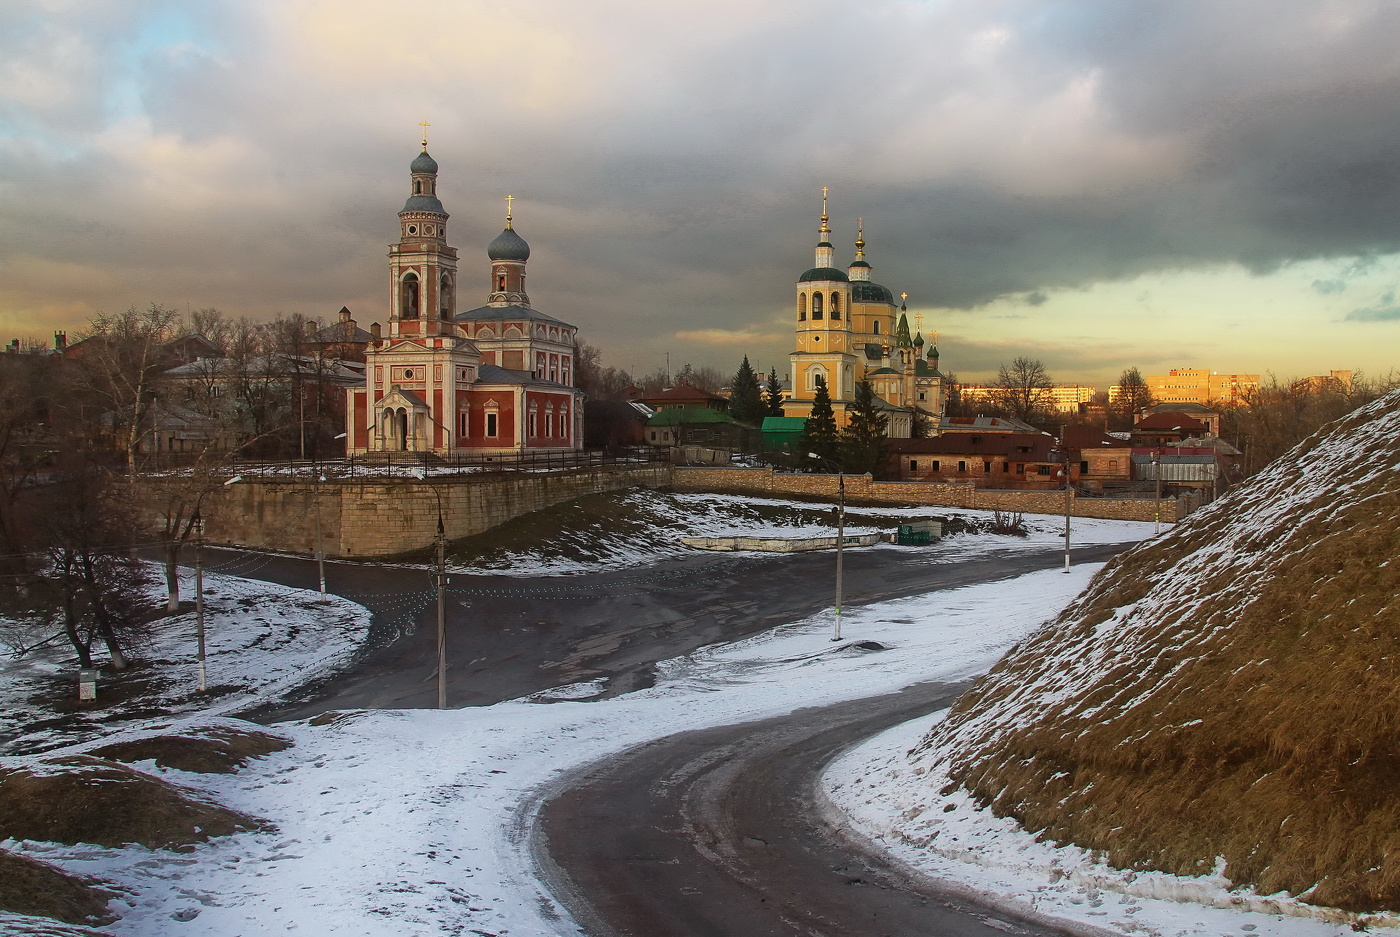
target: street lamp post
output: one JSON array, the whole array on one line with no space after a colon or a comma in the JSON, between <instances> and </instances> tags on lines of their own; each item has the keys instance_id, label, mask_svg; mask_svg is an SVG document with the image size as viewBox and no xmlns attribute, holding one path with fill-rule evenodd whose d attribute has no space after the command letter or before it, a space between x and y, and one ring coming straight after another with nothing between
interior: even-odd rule
<instances>
[{"instance_id":1,"label":"street lamp post","mask_svg":"<svg viewBox=\"0 0 1400 937\"><path fill-rule=\"evenodd\" d=\"M1063 458L1062 469L1064 477L1064 511L1065 515L1064 538L1064 563L1063 572L1069 573L1071 562L1070 552L1071 536L1071 518L1072 496L1070 450L1062 435L1060 446Z\"/></svg>"},{"instance_id":2,"label":"street lamp post","mask_svg":"<svg viewBox=\"0 0 1400 937\"><path fill-rule=\"evenodd\" d=\"M1160 532L1161 509L1161 473L1160 450L1154 449L1152 456L1152 463L1154 471L1155 485L1154 520L1154 536Z\"/></svg>"},{"instance_id":3,"label":"street lamp post","mask_svg":"<svg viewBox=\"0 0 1400 937\"><path fill-rule=\"evenodd\" d=\"M1064 540L1064 572L1069 574L1071 562L1070 552L1071 534L1071 522L1072 490L1068 457L1068 450L1066 450L1065 475L1065 517Z\"/></svg>"},{"instance_id":4,"label":"street lamp post","mask_svg":"<svg viewBox=\"0 0 1400 937\"><path fill-rule=\"evenodd\" d=\"M832 642L842 641L841 621L843 598L843 557L844 535L844 475L840 467L837 467L838 481L837 535L836 546L836 568L834 621ZM808 452L808 457L831 463L817 454Z\"/></svg>"}]
</instances>

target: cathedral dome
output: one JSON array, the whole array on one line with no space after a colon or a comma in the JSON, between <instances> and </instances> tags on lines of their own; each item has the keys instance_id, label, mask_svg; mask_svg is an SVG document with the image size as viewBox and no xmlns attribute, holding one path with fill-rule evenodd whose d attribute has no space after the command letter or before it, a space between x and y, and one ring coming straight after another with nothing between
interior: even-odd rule
<instances>
[{"instance_id":1,"label":"cathedral dome","mask_svg":"<svg viewBox=\"0 0 1400 937\"><path fill-rule=\"evenodd\" d=\"M419 211L433 212L447 214L442 204L435 196L425 195L415 195L408 198L402 210L406 212Z\"/></svg>"},{"instance_id":2,"label":"cathedral dome","mask_svg":"<svg viewBox=\"0 0 1400 937\"><path fill-rule=\"evenodd\" d=\"M848 274L838 269L830 267L817 267L808 270L801 275L798 282L828 281L841 282L849 282Z\"/></svg>"},{"instance_id":3,"label":"cathedral dome","mask_svg":"<svg viewBox=\"0 0 1400 937\"><path fill-rule=\"evenodd\" d=\"M527 242L510 227L506 227L488 246L488 258L493 261L528 261L530 254L530 248Z\"/></svg>"},{"instance_id":4,"label":"cathedral dome","mask_svg":"<svg viewBox=\"0 0 1400 937\"><path fill-rule=\"evenodd\" d=\"M875 283L867 281L853 284L851 301L859 303L878 303L893 304L893 297L890 289Z\"/></svg>"},{"instance_id":5,"label":"cathedral dome","mask_svg":"<svg viewBox=\"0 0 1400 937\"><path fill-rule=\"evenodd\" d=\"M412 173L437 173L438 169L438 165L425 149L412 161L410 169Z\"/></svg>"}]
</instances>

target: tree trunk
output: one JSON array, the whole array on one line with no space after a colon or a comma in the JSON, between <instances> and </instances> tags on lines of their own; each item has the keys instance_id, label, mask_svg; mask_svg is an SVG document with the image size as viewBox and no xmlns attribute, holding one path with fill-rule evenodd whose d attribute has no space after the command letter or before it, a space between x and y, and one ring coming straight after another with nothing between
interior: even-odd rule
<instances>
[{"instance_id":1,"label":"tree trunk","mask_svg":"<svg viewBox=\"0 0 1400 937\"><path fill-rule=\"evenodd\" d=\"M71 593L64 597L64 630L79 659L79 666L84 669L93 669L90 646L90 642L84 640L79 629Z\"/></svg>"},{"instance_id":2,"label":"tree trunk","mask_svg":"<svg viewBox=\"0 0 1400 937\"><path fill-rule=\"evenodd\" d=\"M108 617L104 614L103 618L99 626L99 632L108 650L111 660L113 669L119 671L125 670L128 666L129 662L122 650L116 634Z\"/></svg>"},{"instance_id":3,"label":"tree trunk","mask_svg":"<svg viewBox=\"0 0 1400 937\"><path fill-rule=\"evenodd\" d=\"M172 539L165 544L165 574L168 595L167 606L167 611L172 614L178 613L180 600L179 585L178 564L181 545L179 540Z\"/></svg>"},{"instance_id":4,"label":"tree trunk","mask_svg":"<svg viewBox=\"0 0 1400 937\"><path fill-rule=\"evenodd\" d=\"M85 557L82 566L84 579L94 620L93 638L100 636L108 648L113 669L119 671L126 669L128 661L121 649L113 622L108 609L102 598L101 591L90 559Z\"/></svg>"}]
</instances>

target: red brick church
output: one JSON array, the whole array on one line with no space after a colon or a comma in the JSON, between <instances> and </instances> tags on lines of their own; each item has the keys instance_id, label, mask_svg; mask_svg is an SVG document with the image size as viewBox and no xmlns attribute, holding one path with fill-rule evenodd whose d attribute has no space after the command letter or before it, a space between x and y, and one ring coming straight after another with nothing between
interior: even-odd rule
<instances>
[{"instance_id":1,"label":"red brick church","mask_svg":"<svg viewBox=\"0 0 1400 937\"><path fill-rule=\"evenodd\" d=\"M455 310L458 291L457 250L447 244L448 214L436 194L438 164L427 152L426 143L410 167L412 191L400 214L400 238L389 251L390 299L387 336L374 323L366 355L365 384L348 389L347 453L355 455L408 451L441 456L578 449L582 441L583 393L573 386L576 327L532 308L524 282L531 248L513 228L511 210L507 208L505 229L487 247L487 304L460 313Z\"/></svg>"}]
</instances>

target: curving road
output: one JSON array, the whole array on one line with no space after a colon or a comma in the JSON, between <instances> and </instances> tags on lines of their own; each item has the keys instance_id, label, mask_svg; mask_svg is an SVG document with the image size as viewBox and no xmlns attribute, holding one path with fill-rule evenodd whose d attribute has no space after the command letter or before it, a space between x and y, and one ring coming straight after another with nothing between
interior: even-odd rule
<instances>
[{"instance_id":1,"label":"curving road","mask_svg":"<svg viewBox=\"0 0 1400 937\"><path fill-rule=\"evenodd\" d=\"M536 861L552 890L591 937L873 937L927 935L970 937L1066 933L960 900L912 877L843 834L838 819L826 820L817 780L829 762L850 746L883 729L949 705L963 687L928 683L891 695L796 712L776 719L680 734L642 746L570 777L543 807L535 829Z\"/></svg>"},{"instance_id":2,"label":"curving road","mask_svg":"<svg viewBox=\"0 0 1400 937\"><path fill-rule=\"evenodd\" d=\"M565 577L521 577L453 574L447 595L448 699L450 706L486 705L571 683L605 678L610 696L651 685L655 663L717 642L737 640L816 613L831 606L834 567L830 552L777 556L707 554L644 568ZM369 644L349 669L304 688L292 701L251 714L261 721L307 718L332 709L427 708L436 705L436 606L427 571L407 567L327 562L328 590L367 606L373 614ZM1063 554L1057 551L1007 551L970 559L951 559L934 547L924 551L849 550L845 559L845 595L847 607L1012 577L1061 565ZM309 560L205 548L207 564L232 574L315 590L317 565ZM1076 563L1105 561L1130 544L1112 544L1077 548L1072 554Z\"/></svg>"},{"instance_id":3,"label":"curving road","mask_svg":"<svg viewBox=\"0 0 1400 937\"><path fill-rule=\"evenodd\" d=\"M559 787L532 821L537 859L546 880L592 937L771 937L872 937L937 934L958 937L1062 933L954 898L910 877L825 821L816 782L825 766L844 749L884 728L949 705L960 688L928 684L897 694L806 710L766 721L685 733L646 745L589 769ZM733 640L811 615L830 606L833 558L829 553L770 557L706 555L647 568L560 578L454 575L448 600L449 701L452 706L483 705L578 681L607 678L610 696L651 684L656 662L720 641ZM435 705L435 604L423 569L334 563L328 565L328 589L366 605L373 613L370 645L351 669L305 691L299 700L250 715L264 721L304 718L330 709L423 707ZM846 598L849 606L1008 578L1061 565L1060 551L1008 552L952 561L935 549L924 551L854 550L846 555ZM302 588L316 588L316 566L308 560L209 550L216 569ZM1076 563L1106 561L1129 543L1075 549Z\"/></svg>"}]
</instances>

